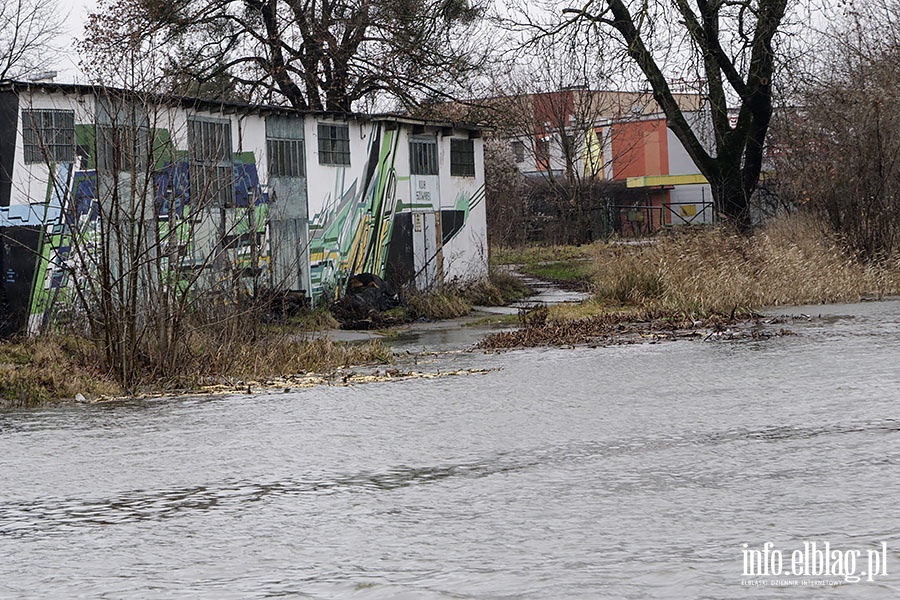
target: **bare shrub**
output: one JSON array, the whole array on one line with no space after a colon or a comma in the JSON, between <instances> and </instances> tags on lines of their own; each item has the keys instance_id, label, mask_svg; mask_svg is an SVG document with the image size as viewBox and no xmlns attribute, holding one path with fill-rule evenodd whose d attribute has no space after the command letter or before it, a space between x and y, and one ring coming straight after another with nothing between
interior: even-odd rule
<instances>
[{"instance_id":1,"label":"bare shrub","mask_svg":"<svg viewBox=\"0 0 900 600\"><path fill-rule=\"evenodd\" d=\"M895 4L873 2L855 6L823 42L822 55L825 63L798 94L799 109L785 111L780 115L776 169L798 203L820 215L837 231L848 248L864 260L883 260L900 250L900 112L896 109L900 101L900 37L896 25L900 12Z\"/></svg>"}]
</instances>

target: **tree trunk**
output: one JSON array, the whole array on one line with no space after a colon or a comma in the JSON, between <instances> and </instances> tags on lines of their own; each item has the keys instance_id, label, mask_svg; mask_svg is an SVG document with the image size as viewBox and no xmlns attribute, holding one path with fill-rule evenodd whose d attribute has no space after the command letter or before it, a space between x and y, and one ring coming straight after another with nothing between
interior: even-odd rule
<instances>
[{"instance_id":1,"label":"tree trunk","mask_svg":"<svg viewBox=\"0 0 900 600\"><path fill-rule=\"evenodd\" d=\"M724 171L717 177L709 178L715 206L717 214L724 217L727 221L743 233L748 233L752 226L749 197L752 192L748 192L743 185L744 181L743 174L740 169L729 169Z\"/></svg>"}]
</instances>

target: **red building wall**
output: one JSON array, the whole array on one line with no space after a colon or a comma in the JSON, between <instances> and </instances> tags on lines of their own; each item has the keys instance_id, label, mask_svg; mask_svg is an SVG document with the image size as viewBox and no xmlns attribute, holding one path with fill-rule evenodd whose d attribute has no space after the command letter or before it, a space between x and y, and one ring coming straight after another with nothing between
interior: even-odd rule
<instances>
[{"instance_id":1,"label":"red building wall","mask_svg":"<svg viewBox=\"0 0 900 600\"><path fill-rule=\"evenodd\" d=\"M669 175L668 137L665 118L615 123L612 130L613 180L624 180L631 177ZM667 189L647 189L647 209L640 211L623 209L623 223L634 217L641 214L642 221L634 221L632 225L634 229L641 229L643 233L662 227L668 220L664 204L669 201L669 194Z\"/></svg>"}]
</instances>

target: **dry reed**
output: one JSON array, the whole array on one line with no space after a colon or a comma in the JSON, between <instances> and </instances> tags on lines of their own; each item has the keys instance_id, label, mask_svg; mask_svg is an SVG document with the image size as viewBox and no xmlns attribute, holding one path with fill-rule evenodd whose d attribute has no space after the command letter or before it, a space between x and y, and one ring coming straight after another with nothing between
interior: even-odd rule
<instances>
[{"instance_id":1,"label":"dry reed","mask_svg":"<svg viewBox=\"0 0 900 600\"><path fill-rule=\"evenodd\" d=\"M595 249L594 283L598 297L619 302L698 314L724 313L770 306L855 301L865 297L879 297L900 292L900 265L896 263L865 264L849 256L835 237L810 216L796 215L778 220L751 236L743 236L724 228L712 228L695 231L674 232L660 238L654 243L634 246L614 245Z\"/></svg>"}]
</instances>

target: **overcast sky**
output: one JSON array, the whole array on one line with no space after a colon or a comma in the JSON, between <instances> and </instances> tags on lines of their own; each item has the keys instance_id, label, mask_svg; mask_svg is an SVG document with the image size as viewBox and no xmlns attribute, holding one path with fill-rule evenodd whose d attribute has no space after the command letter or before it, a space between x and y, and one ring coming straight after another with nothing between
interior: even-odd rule
<instances>
[{"instance_id":1,"label":"overcast sky","mask_svg":"<svg viewBox=\"0 0 900 600\"><path fill-rule=\"evenodd\" d=\"M60 44L67 51L51 64L46 65L48 70L54 70L58 71L57 82L74 82L87 83L79 67L74 45L75 41L82 38L84 26L88 13L96 7L96 0L57 0L61 11L67 15L65 37ZM806 14L800 21L814 26L823 27L827 20L820 6L831 6L832 0L807 0L798 2L792 4L794 9Z\"/></svg>"},{"instance_id":2,"label":"overcast sky","mask_svg":"<svg viewBox=\"0 0 900 600\"><path fill-rule=\"evenodd\" d=\"M94 0L59 0L59 7L62 12L68 15L66 22L65 38L60 45L67 50L55 63L51 68L55 69L58 73L57 81L66 82L78 81L81 74L78 65L78 58L74 49L74 41L82 38L84 24L89 11L93 9L95 5Z\"/></svg>"}]
</instances>

